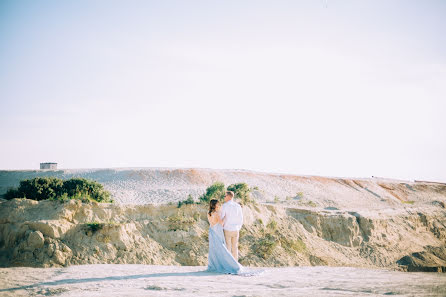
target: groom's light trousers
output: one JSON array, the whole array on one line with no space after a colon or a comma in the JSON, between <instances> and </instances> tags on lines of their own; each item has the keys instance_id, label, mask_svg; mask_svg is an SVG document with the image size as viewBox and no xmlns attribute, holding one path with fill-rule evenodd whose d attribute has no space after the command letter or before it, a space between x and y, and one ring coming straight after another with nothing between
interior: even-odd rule
<instances>
[{"instance_id":1,"label":"groom's light trousers","mask_svg":"<svg viewBox=\"0 0 446 297\"><path fill-rule=\"evenodd\" d=\"M224 230L224 234L227 248L231 253L236 260L238 261L238 245L239 235L239 231L232 231Z\"/></svg>"}]
</instances>

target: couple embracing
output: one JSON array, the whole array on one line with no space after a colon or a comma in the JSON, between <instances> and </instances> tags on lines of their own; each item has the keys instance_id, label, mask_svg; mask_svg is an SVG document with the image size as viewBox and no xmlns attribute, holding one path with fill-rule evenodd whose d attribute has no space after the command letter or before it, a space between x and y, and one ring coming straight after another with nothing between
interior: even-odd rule
<instances>
[{"instance_id":1,"label":"couple embracing","mask_svg":"<svg viewBox=\"0 0 446 297\"><path fill-rule=\"evenodd\" d=\"M208 220L210 225L209 232L209 244L208 271L231 274L250 275L258 274L262 271L249 271L238 262L238 248L239 232L243 224L243 215L241 207L238 203L234 201L234 192L228 191L225 196L225 202L222 206L218 200L211 200L208 215Z\"/></svg>"}]
</instances>

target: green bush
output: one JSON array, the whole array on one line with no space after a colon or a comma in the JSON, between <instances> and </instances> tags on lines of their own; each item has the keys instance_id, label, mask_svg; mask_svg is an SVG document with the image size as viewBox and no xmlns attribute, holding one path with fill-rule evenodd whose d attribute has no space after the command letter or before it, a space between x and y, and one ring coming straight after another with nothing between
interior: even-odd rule
<instances>
[{"instance_id":1,"label":"green bush","mask_svg":"<svg viewBox=\"0 0 446 297\"><path fill-rule=\"evenodd\" d=\"M52 177L45 177L43 178L39 177L37 178L29 179L21 181L19 187L16 189L9 189L5 195L5 199L21 198L25 198L35 200L39 200L54 199L57 197L62 195L63 191L63 181L60 179Z\"/></svg>"},{"instance_id":2,"label":"green bush","mask_svg":"<svg viewBox=\"0 0 446 297\"><path fill-rule=\"evenodd\" d=\"M209 203L210 200L215 199L222 201L224 198L226 191L233 191L235 195L235 198L239 199L243 205L244 204L253 203L254 201L251 196L252 189L245 183L240 183L229 185L226 190L224 183L220 182L216 182L208 187L205 193L199 198L200 202ZM183 204L189 204L184 201L179 204L179 208Z\"/></svg>"},{"instance_id":3,"label":"green bush","mask_svg":"<svg viewBox=\"0 0 446 297\"><path fill-rule=\"evenodd\" d=\"M37 177L37 178L22 180L18 188L8 189L5 195L5 199L24 198L35 200L60 200L77 199L85 201L110 202L114 202L110 197L110 193L103 188L103 185L95 181L89 180L82 178L74 178L67 180L51 177Z\"/></svg>"},{"instance_id":4,"label":"green bush","mask_svg":"<svg viewBox=\"0 0 446 297\"><path fill-rule=\"evenodd\" d=\"M95 181L82 178L74 178L67 180L63 181L63 188L64 192L70 197L74 197L75 199L79 199L80 197L84 196L89 200L100 202L111 202L110 193L103 188L103 185Z\"/></svg>"},{"instance_id":5,"label":"green bush","mask_svg":"<svg viewBox=\"0 0 446 297\"><path fill-rule=\"evenodd\" d=\"M110 227L119 226L120 224L120 223L112 221L105 222L100 222L94 221L84 224L86 232L90 231L93 233L94 233L104 228L105 227ZM109 237L108 239L105 240L109 240Z\"/></svg>"},{"instance_id":6,"label":"green bush","mask_svg":"<svg viewBox=\"0 0 446 297\"><path fill-rule=\"evenodd\" d=\"M182 205L187 205L194 204L195 202L192 196L192 195L189 194L186 200L182 201L179 201L177 207L180 208L181 208Z\"/></svg>"},{"instance_id":7,"label":"green bush","mask_svg":"<svg viewBox=\"0 0 446 297\"><path fill-rule=\"evenodd\" d=\"M229 191L233 191L235 193L235 197L241 200L242 204L247 204L253 202L253 200L251 197L251 188L249 188L248 184L244 183L236 183L238 184L233 184L228 186L227 190Z\"/></svg>"},{"instance_id":8,"label":"green bush","mask_svg":"<svg viewBox=\"0 0 446 297\"><path fill-rule=\"evenodd\" d=\"M226 190L225 189L225 185L220 182L216 182L210 186L206 189L206 193L201 196L199 198L201 202L205 202L206 203L210 202L210 200L215 199L221 200L224 198Z\"/></svg>"},{"instance_id":9,"label":"green bush","mask_svg":"<svg viewBox=\"0 0 446 297\"><path fill-rule=\"evenodd\" d=\"M266 234L265 237L261 238L253 247L253 252L258 256L264 259L267 259L272 254L276 247L278 243L275 237L271 234Z\"/></svg>"},{"instance_id":10,"label":"green bush","mask_svg":"<svg viewBox=\"0 0 446 297\"><path fill-rule=\"evenodd\" d=\"M26 198L17 190L19 189L13 188L8 188L5 194L4 195L4 199L10 200L16 198Z\"/></svg>"},{"instance_id":11,"label":"green bush","mask_svg":"<svg viewBox=\"0 0 446 297\"><path fill-rule=\"evenodd\" d=\"M92 223L87 223L86 226L88 230L94 233L99 230L101 230L104 226L104 224L103 223L95 222L90 222Z\"/></svg>"}]
</instances>

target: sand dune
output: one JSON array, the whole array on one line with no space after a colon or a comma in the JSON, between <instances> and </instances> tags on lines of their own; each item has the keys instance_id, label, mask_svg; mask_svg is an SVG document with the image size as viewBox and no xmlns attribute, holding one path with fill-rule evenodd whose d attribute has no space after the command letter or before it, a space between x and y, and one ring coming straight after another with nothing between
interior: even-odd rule
<instances>
[{"instance_id":1,"label":"sand dune","mask_svg":"<svg viewBox=\"0 0 446 297\"><path fill-rule=\"evenodd\" d=\"M53 176L61 178L82 177L89 178L102 183L112 194L117 203L126 204L146 204L176 202L185 199L190 194L197 199L212 182L220 181L228 185L233 183L244 182L251 187L258 187L252 194L260 202L271 202L275 200L281 203L302 206L332 207L342 209L382 209L408 206L408 204L429 204L446 202L446 184L423 182L403 181L380 178L368 178L364 179L309 176L301 176L255 172L242 170L189 169L161 168L111 168L109 169L72 169L52 171L43 170L25 171L0 171L0 195L7 191L8 187L17 186L20 180L40 176Z\"/></svg>"}]
</instances>

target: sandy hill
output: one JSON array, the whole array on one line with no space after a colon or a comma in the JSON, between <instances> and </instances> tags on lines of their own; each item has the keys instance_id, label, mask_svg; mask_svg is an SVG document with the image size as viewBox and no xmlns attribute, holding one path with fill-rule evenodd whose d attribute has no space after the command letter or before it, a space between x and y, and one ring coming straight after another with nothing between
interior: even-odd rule
<instances>
[{"instance_id":1,"label":"sandy hill","mask_svg":"<svg viewBox=\"0 0 446 297\"><path fill-rule=\"evenodd\" d=\"M197 199L212 182L221 181L227 185L235 183L244 182L254 189L253 194L257 201L304 207L312 207L346 209L382 209L446 203L446 184L425 182L404 181L379 178L341 178L310 176L301 176L255 172L242 170L189 169L161 168L125 168L111 169L72 169L51 171L41 170L0 171L0 195L5 193L8 187L18 186L20 180L41 176L52 176L67 179L73 177L82 177L95 180L103 184L112 194L116 202L120 204L141 204L166 203L184 200L190 194Z\"/></svg>"}]
</instances>

